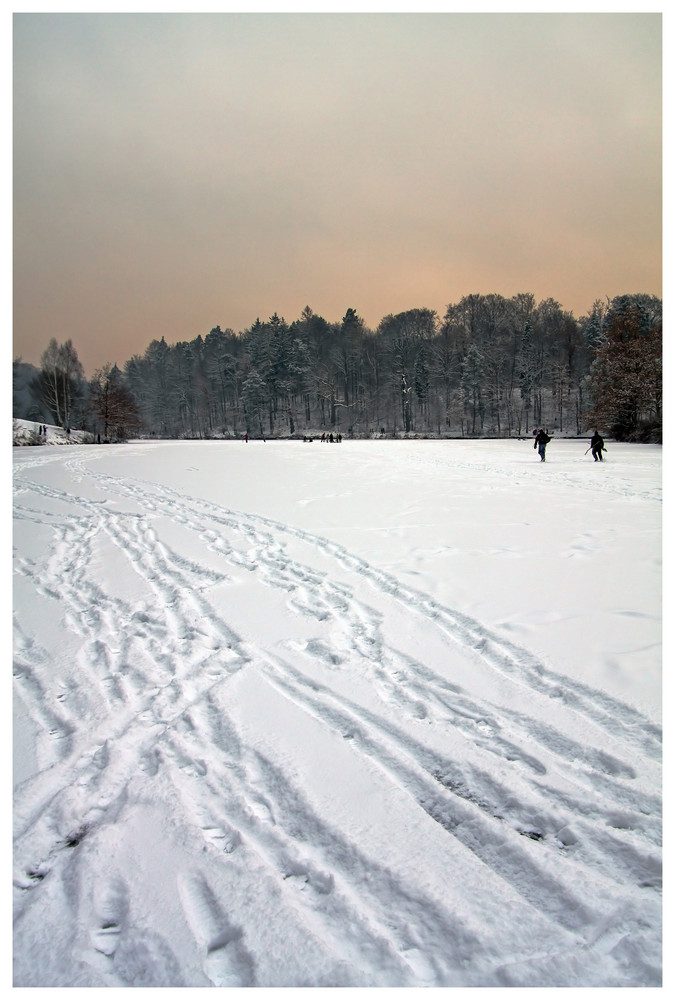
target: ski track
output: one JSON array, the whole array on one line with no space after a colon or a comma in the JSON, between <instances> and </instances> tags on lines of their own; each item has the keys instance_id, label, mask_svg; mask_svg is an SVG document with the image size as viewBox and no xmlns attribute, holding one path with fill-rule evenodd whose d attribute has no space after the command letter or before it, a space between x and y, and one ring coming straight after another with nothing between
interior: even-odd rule
<instances>
[{"instance_id":1,"label":"ski track","mask_svg":"<svg viewBox=\"0 0 675 1000\"><path fill-rule=\"evenodd\" d=\"M472 985L471 967L485 943L453 910L369 856L315 810L299 784L278 763L245 744L219 699L238 672L255 668L277 693L340 738L529 905L560 927L561 948L594 947L629 886L657 895L660 887L660 802L640 790L640 766L659 767L662 733L629 705L551 670L528 651L354 555L341 545L296 527L201 500L149 483L95 474L92 457L77 455L65 463L74 480L99 488L106 501L83 498L41 484L29 476L45 459L15 467L15 515L52 531L52 547L41 561L17 560L15 567L46 600L57 601L77 649L75 661L62 667L15 623L14 670L16 689L40 734L40 769L15 791L15 872L17 928L54 873L64 877L81 843L113 821L140 777L174 797L220 868L244 853L316 931L329 951L352 969L380 970L377 978L357 985ZM121 875L71 899L75 920L90 928L83 958L110 985L180 985L178 966L169 943L131 920L133 888ZM541 710L530 714L477 698L384 640L381 611L357 598L365 581L391 616L413 615L456 652L541 700L552 699L602 737L586 743L546 722ZM203 873L178 872L176 893L208 986L277 985ZM208 590L244 570L263 586L283 591L290 611L333 626L332 635L262 651L243 641L209 602ZM103 536L128 560L153 597L136 603L106 591L91 570L96 542ZM219 571L185 559L160 541L152 520L162 517L182 526L223 563ZM378 713L319 680L316 666L369 675L383 706ZM442 752L413 725L430 720L462 741L462 755ZM168 982L143 982L143 955L162 960ZM303 548L337 567L334 574L313 567L296 556ZM63 501L61 516L40 511L39 498ZM583 881L598 888L594 906L577 896Z\"/></svg>"}]
</instances>

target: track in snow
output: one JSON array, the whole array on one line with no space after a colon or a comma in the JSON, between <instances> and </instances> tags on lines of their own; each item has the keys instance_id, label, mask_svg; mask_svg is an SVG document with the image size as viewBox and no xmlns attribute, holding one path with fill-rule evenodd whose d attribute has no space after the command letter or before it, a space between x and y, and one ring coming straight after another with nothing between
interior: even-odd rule
<instances>
[{"instance_id":1,"label":"track in snow","mask_svg":"<svg viewBox=\"0 0 675 1000\"><path fill-rule=\"evenodd\" d=\"M343 744L442 829L559 936L561 953L601 948L605 954L637 928L643 916L633 894L639 889L650 920L660 904L660 800L644 788L641 773L657 774L661 756L661 731L620 700L555 673L526 650L319 535L152 484L98 474L85 452L68 460L70 476L88 488L76 493L32 480L25 462L15 477L16 516L51 534L51 548L40 558L17 557L16 569L46 601L57 603L76 652L75 661L63 666L31 637L26 621L16 621L14 671L17 694L39 731L40 769L15 791L15 874L18 942L49 880L62 879L84 840L108 837L133 788L178 806L225 881L234 861L274 890L299 923L306 921L331 957L330 976L345 985L493 985L512 982L505 967L481 982L488 956L484 937L449 905L368 855L349 830L322 817L297 774L245 739L227 691L247 673ZM78 881L68 901L78 930L76 953L108 985L191 985L172 941L148 928L132 929L134 878L120 871L92 888ZM199 958L198 985L280 985L272 956L263 957L238 909L230 915L207 869L188 867L176 875L177 902ZM281 598L287 613L302 623L294 637L262 646L229 621L222 593L242 583L252 588L251 608L262 616ZM494 679L499 698L483 697L418 659L394 637L421 626L452 657ZM121 596L96 572L102 540L143 596ZM349 694L348 676L367 681L372 698ZM162 528L167 522L181 530L181 543L171 547Z\"/></svg>"}]
</instances>

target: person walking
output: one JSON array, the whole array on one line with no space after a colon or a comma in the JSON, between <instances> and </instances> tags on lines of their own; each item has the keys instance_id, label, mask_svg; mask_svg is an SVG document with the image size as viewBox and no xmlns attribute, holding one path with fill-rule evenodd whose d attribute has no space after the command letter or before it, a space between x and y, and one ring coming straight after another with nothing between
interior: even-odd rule
<instances>
[{"instance_id":1,"label":"person walking","mask_svg":"<svg viewBox=\"0 0 675 1000\"><path fill-rule=\"evenodd\" d=\"M546 445L550 442L551 438L542 427L537 433L534 440L534 448L538 450L541 462L545 462Z\"/></svg>"},{"instance_id":2,"label":"person walking","mask_svg":"<svg viewBox=\"0 0 675 1000\"><path fill-rule=\"evenodd\" d=\"M604 445L604 441L602 437L596 429L591 439L591 451L595 461L602 461L602 451L606 449Z\"/></svg>"}]
</instances>

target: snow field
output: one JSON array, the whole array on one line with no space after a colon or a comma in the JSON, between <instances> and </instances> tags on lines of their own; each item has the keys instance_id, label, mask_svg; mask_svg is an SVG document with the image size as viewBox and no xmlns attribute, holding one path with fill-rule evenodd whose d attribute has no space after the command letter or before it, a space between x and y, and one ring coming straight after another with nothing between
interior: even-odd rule
<instances>
[{"instance_id":1,"label":"snow field","mask_svg":"<svg viewBox=\"0 0 675 1000\"><path fill-rule=\"evenodd\" d=\"M654 986L661 977L660 448L612 445L602 467L583 457L584 442L552 442L543 466L528 442L249 442L17 449L14 456L15 900L15 986Z\"/></svg>"}]
</instances>

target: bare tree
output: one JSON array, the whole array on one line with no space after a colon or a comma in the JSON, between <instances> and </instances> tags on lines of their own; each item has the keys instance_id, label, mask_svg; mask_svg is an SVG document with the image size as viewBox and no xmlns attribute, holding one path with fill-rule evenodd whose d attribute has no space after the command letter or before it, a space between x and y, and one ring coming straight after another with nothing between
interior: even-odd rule
<instances>
[{"instance_id":1,"label":"bare tree","mask_svg":"<svg viewBox=\"0 0 675 1000\"><path fill-rule=\"evenodd\" d=\"M662 441L662 320L660 300L650 296L627 295L614 298L606 314L603 330L603 339L595 350L589 378L592 407L584 416L588 427L606 427L620 440Z\"/></svg>"},{"instance_id":2,"label":"bare tree","mask_svg":"<svg viewBox=\"0 0 675 1000\"><path fill-rule=\"evenodd\" d=\"M84 376L84 370L70 338L60 346L53 337L41 357L41 373L43 398L59 425L65 428L70 425L72 406L78 392L78 385Z\"/></svg>"},{"instance_id":3,"label":"bare tree","mask_svg":"<svg viewBox=\"0 0 675 1000\"><path fill-rule=\"evenodd\" d=\"M139 429L141 422L133 393L124 383L122 374L117 366L108 363L96 371L89 384L89 409L98 426L103 432L104 439L124 440Z\"/></svg>"}]
</instances>

